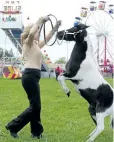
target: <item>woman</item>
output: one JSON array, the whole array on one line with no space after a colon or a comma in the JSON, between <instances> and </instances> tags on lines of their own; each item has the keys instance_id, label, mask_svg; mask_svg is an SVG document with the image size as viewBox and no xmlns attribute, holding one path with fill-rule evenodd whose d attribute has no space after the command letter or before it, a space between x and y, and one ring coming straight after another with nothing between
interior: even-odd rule
<instances>
[{"instance_id":1,"label":"woman","mask_svg":"<svg viewBox=\"0 0 114 142\"><path fill-rule=\"evenodd\" d=\"M38 36L40 35L39 30L42 24L49 20L49 18L47 15L46 17L42 17L38 19L38 21L34 24L35 25L31 24L26 27L25 27L24 31L21 36L22 50L22 52L25 64L24 65L25 70L24 71L22 78L22 85L27 94L30 104L30 106L16 118L11 121L5 126L7 130L9 130L11 136L15 138L19 138L18 137L17 133L28 123L30 122L31 132L32 137L35 138L41 138L41 134L42 134L44 130L42 125L40 116L41 108L40 89L39 82L41 75L41 74L42 54L40 49L43 48L46 43L44 42L46 41L36 41L38 40ZM46 36L47 43L58 29L61 24L61 21L58 21L51 32Z\"/></svg>"}]
</instances>

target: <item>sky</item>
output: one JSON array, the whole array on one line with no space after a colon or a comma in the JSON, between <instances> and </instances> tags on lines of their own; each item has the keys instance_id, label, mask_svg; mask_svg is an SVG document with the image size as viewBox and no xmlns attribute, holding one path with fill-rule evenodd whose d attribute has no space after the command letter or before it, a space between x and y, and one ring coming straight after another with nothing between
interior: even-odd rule
<instances>
[{"instance_id":1,"label":"sky","mask_svg":"<svg viewBox=\"0 0 114 142\"><path fill-rule=\"evenodd\" d=\"M37 20L40 16L44 16L50 14L52 14L56 16L58 20L62 20L62 24L59 30L66 29L72 27L76 16L80 16L80 8L83 7L88 7L90 1L88 0L78 0L80 1L74 0L67 0L69 1L63 0L24 0L22 1L23 9L23 23L25 27L28 23L32 23L37 21ZM42 51L46 50L46 51L52 62L53 62L58 59L58 58L63 57L69 58L72 50L73 48L73 43L66 43L66 42L61 45L58 45L57 43L52 46L45 46L42 50ZM2 47L8 48L13 48L14 50L14 47L1 29L0 31L0 38L1 36L0 45ZM114 3L114 0L109 0L107 1L110 5L110 3ZM30 19L28 22L27 17L31 18ZM1 3L4 0L0 0ZM17 54L18 56L18 52L16 52ZM97 1L99 0L95 0Z\"/></svg>"}]
</instances>

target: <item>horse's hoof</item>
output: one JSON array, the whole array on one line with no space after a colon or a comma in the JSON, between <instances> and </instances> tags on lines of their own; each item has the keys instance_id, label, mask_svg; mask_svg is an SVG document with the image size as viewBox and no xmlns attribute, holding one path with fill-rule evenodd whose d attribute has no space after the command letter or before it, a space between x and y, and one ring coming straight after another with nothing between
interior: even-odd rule
<instances>
[{"instance_id":1,"label":"horse's hoof","mask_svg":"<svg viewBox=\"0 0 114 142\"><path fill-rule=\"evenodd\" d=\"M94 142L94 140L90 139L89 139L85 142Z\"/></svg>"},{"instance_id":2,"label":"horse's hoof","mask_svg":"<svg viewBox=\"0 0 114 142\"><path fill-rule=\"evenodd\" d=\"M71 92L70 90L67 94L68 98L69 97Z\"/></svg>"}]
</instances>

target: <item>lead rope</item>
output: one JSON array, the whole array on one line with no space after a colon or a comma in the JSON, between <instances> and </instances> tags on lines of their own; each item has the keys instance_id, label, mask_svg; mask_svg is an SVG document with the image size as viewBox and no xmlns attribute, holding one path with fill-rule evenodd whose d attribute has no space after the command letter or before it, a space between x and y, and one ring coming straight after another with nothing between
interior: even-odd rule
<instances>
[{"instance_id":1,"label":"lead rope","mask_svg":"<svg viewBox=\"0 0 114 142\"><path fill-rule=\"evenodd\" d=\"M59 46L60 45L61 45L63 41L66 31L65 31L61 41L60 43L57 39L58 29L57 29L55 37L54 42L50 44L47 44L46 37L46 32L45 28L46 30L45 26L46 28L45 23L43 23L40 28L39 31L40 34L43 27L43 34L44 40L47 46L51 46L55 44L56 40ZM46 16L48 16L49 17L49 21L51 25L52 30L54 30L53 22L52 21L50 17L55 17L53 18L56 20L56 24L58 20L57 19L54 15L50 14ZM40 35L38 38L38 42L39 40Z\"/></svg>"}]
</instances>

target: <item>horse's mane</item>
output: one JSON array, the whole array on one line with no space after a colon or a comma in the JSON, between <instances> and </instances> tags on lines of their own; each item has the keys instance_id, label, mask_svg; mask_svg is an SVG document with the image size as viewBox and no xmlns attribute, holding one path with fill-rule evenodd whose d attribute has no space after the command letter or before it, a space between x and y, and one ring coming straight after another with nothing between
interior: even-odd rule
<instances>
[{"instance_id":1,"label":"horse's mane","mask_svg":"<svg viewBox=\"0 0 114 142\"><path fill-rule=\"evenodd\" d=\"M87 30L87 37L84 39L87 41L88 47L88 52L90 56L91 54L91 56L99 71L101 73L100 69L99 68L98 62L96 56L95 58L95 53L97 49L97 38L96 34L91 32Z\"/></svg>"}]
</instances>

